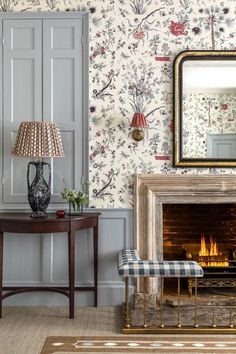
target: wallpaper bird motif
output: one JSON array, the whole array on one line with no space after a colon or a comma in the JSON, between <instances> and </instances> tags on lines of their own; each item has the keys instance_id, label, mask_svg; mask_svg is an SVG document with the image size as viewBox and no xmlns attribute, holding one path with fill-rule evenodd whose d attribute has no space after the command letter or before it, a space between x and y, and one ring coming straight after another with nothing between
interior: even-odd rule
<instances>
[{"instance_id":1,"label":"wallpaper bird motif","mask_svg":"<svg viewBox=\"0 0 236 354\"><path fill-rule=\"evenodd\" d=\"M133 206L133 178L135 173L159 173L163 174L188 173L234 173L234 169L182 169L173 167L172 160L173 119L172 114L172 66L174 57L183 50L222 49L236 50L236 11L235 0L220 1L216 0L98 0L94 1L76 0L0 0L0 11L89 11L90 15L90 81L89 96L90 100L89 131L89 162L90 204L95 207L108 208L124 208ZM132 141L130 123L135 111L145 112L149 128L145 132L145 139L141 142Z\"/></svg>"}]
</instances>

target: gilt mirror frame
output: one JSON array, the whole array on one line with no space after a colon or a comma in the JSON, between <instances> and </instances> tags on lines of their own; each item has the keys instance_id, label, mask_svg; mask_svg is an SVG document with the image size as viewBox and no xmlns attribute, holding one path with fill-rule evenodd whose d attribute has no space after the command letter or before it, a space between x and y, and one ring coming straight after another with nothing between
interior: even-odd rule
<instances>
[{"instance_id":1,"label":"gilt mirror frame","mask_svg":"<svg viewBox=\"0 0 236 354\"><path fill-rule=\"evenodd\" d=\"M207 157L201 158L185 157L183 154L183 84L183 64L190 60L194 61L198 60L217 61L228 61L226 60L235 61L235 67L236 65L236 51L216 51L206 50L202 51L184 51L178 54L174 60L173 69L173 109L174 131L174 147L173 162L174 166L179 167L236 167L236 153L234 158L214 158Z\"/></svg>"}]
</instances>

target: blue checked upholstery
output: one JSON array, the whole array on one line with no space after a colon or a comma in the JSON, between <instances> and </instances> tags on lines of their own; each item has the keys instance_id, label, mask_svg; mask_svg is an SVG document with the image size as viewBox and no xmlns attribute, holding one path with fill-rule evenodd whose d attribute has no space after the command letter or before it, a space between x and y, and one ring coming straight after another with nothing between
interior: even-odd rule
<instances>
[{"instance_id":1,"label":"blue checked upholstery","mask_svg":"<svg viewBox=\"0 0 236 354\"><path fill-rule=\"evenodd\" d=\"M137 250L129 249L124 249L120 251L118 255L118 268L120 268L121 267L129 262L136 261L141 261Z\"/></svg>"},{"instance_id":2,"label":"blue checked upholstery","mask_svg":"<svg viewBox=\"0 0 236 354\"><path fill-rule=\"evenodd\" d=\"M141 276L158 277L202 277L204 273L202 269L197 262L193 261L167 261L145 260L141 260L138 254L137 250L124 249L118 253L118 272L120 276L127 276L136 277Z\"/></svg>"}]
</instances>

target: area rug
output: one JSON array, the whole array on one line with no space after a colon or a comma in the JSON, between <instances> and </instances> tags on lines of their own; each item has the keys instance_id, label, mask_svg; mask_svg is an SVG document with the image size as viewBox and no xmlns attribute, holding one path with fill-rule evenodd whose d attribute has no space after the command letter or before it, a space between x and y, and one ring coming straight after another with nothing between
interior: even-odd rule
<instances>
[{"instance_id":1,"label":"area rug","mask_svg":"<svg viewBox=\"0 0 236 354\"><path fill-rule=\"evenodd\" d=\"M179 354L190 353L197 354L210 353L225 354L236 353L236 336L225 336L221 335L215 336L195 336L188 335L166 336L162 335L148 336L127 335L125 336L88 336L70 337L58 336L48 337L40 354L58 354L87 353L91 354L104 353L111 353L136 354L140 353Z\"/></svg>"}]
</instances>

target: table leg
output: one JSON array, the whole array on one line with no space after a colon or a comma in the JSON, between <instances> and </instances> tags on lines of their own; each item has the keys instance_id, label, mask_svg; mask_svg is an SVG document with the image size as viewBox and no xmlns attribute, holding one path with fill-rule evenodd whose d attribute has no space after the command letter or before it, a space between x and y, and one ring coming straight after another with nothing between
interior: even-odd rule
<instances>
[{"instance_id":1,"label":"table leg","mask_svg":"<svg viewBox=\"0 0 236 354\"><path fill-rule=\"evenodd\" d=\"M75 289L74 291L75 281L75 230L72 230L68 232L68 260L69 280L69 316L70 318L74 318L74 295Z\"/></svg>"},{"instance_id":2,"label":"table leg","mask_svg":"<svg viewBox=\"0 0 236 354\"><path fill-rule=\"evenodd\" d=\"M2 318L2 297L3 283L2 285L3 281L3 232L0 232L0 318Z\"/></svg>"},{"instance_id":3,"label":"table leg","mask_svg":"<svg viewBox=\"0 0 236 354\"><path fill-rule=\"evenodd\" d=\"M97 307L97 292L98 274L98 226L95 226L93 229L93 239L94 257L94 286L95 290L94 291L95 307Z\"/></svg>"}]
</instances>

